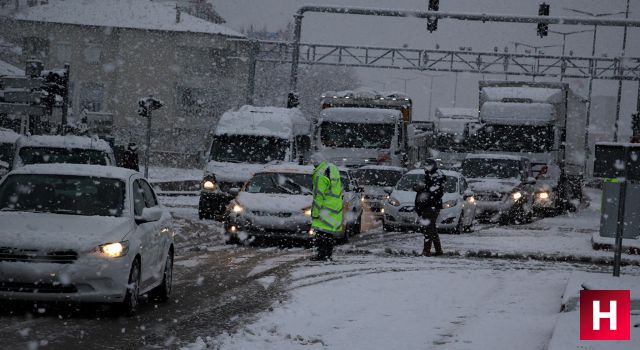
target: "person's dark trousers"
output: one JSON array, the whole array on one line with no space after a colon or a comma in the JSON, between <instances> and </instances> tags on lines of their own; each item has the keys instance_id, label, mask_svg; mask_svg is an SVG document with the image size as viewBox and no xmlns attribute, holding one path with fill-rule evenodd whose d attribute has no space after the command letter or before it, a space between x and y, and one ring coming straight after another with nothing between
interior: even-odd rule
<instances>
[{"instance_id":1,"label":"person's dark trousers","mask_svg":"<svg viewBox=\"0 0 640 350\"><path fill-rule=\"evenodd\" d=\"M436 225L437 219L439 214L439 210L423 210L420 216L423 221L428 221L428 224L422 226L422 231L424 235L424 244L423 251L422 255L431 255L431 247L433 243L435 250L435 255L442 255L443 252L439 236Z\"/></svg>"},{"instance_id":2,"label":"person's dark trousers","mask_svg":"<svg viewBox=\"0 0 640 350\"><path fill-rule=\"evenodd\" d=\"M315 244L317 249L317 253L316 260L330 260L332 256L334 244L335 244L335 238L333 234L321 231L317 231L315 239Z\"/></svg>"}]
</instances>

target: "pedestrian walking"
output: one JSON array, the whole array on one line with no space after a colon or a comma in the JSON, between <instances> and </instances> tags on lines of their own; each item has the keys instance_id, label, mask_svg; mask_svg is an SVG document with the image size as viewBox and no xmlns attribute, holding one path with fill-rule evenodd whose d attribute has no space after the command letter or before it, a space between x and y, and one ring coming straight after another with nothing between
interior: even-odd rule
<instances>
[{"instance_id":1,"label":"pedestrian walking","mask_svg":"<svg viewBox=\"0 0 640 350\"><path fill-rule=\"evenodd\" d=\"M311 211L312 220L311 225L314 235L314 240L317 250L317 254L312 260L330 260L333 252L333 248L338 237L344 234L343 215L343 195L340 174L338 168L333 164L325 162L321 162L316 166L312 175L313 197L313 203Z\"/></svg>"},{"instance_id":2,"label":"pedestrian walking","mask_svg":"<svg viewBox=\"0 0 640 350\"><path fill-rule=\"evenodd\" d=\"M436 225L440 210L442 209L442 198L444 194L445 177L438 169L436 160L430 159L426 159L424 167L425 175L424 182L419 182L414 189L416 192L415 209L421 221L421 230L424 236L424 243L422 255L427 256L431 256L431 247L433 243L435 250L435 255L442 255L443 252Z\"/></svg>"},{"instance_id":3,"label":"pedestrian walking","mask_svg":"<svg viewBox=\"0 0 640 350\"><path fill-rule=\"evenodd\" d=\"M137 171L139 171L139 160L137 150L137 145L134 143L129 143L126 149L123 154L123 167Z\"/></svg>"}]
</instances>

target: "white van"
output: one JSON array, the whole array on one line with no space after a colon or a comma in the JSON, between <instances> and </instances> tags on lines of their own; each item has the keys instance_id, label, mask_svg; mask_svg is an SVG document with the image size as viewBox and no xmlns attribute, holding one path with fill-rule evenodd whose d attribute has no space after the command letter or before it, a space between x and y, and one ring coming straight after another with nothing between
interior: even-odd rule
<instances>
[{"instance_id":1,"label":"white van","mask_svg":"<svg viewBox=\"0 0 640 350\"><path fill-rule=\"evenodd\" d=\"M67 135L32 135L19 137L16 142L12 170L30 164L59 163L103 165L108 166L116 166L114 153L110 145L104 140L94 137Z\"/></svg>"},{"instance_id":2,"label":"white van","mask_svg":"<svg viewBox=\"0 0 640 350\"><path fill-rule=\"evenodd\" d=\"M337 165L349 167L360 167L366 165L386 165L401 166L403 162L402 152L404 147L402 139L403 125L402 113L398 110L370 108L353 108L331 107L323 110L315 126L314 135L314 149L320 159L324 159Z\"/></svg>"},{"instance_id":3,"label":"white van","mask_svg":"<svg viewBox=\"0 0 640 350\"><path fill-rule=\"evenodd\" d=\"M210 219L223 216L227 205L246 181L255 173L261 171L269 164L284 162L306 163L309 157L310 148L311 124L297 108L292 109L273 107L256 107L247 105L235 110L227 111L222 115L215 128L201 189L199 205L199 218Z\"/></svg>"}]
</instances>

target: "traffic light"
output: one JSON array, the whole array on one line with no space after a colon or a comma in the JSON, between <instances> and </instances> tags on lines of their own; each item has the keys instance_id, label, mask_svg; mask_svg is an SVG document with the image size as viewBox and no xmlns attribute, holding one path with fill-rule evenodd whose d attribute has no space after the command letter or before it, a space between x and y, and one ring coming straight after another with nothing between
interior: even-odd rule
<instances>
[{"instance_id":1,"label":"traffic light","mask_svg":"<svg viewBox=\"0 0 640 350\"><path fill-rule=\"evenodd\" d=\"M437 28L438 19L430 16L427 19L427 29L430 33L438 29ZM439 9L439 0L429 0L428 9L430 11L438 11Z\"/></svg>"},{"instance_id":2,"label":"traffic light","mask_svg":"<svg viewBox=\"0 0 640 350\"><path fill-rule=\"evenodd\" d=\"M537 28L537 32L538 36L543 37L547 36L548 34L548 24L544 23L538 23ZM539 5L539 9L538 14L540 16L549 16L550 12L550 5L545 3L543 3Z\"/></svg>"},{"instance_id":3,"label":"traffic light","mask_svg":"<svg viewBox=\"0 0 640 350\"><path fill-rule=\"evenodd\" d=\"M291 92L288 94L287 103L287 108L297 108L299 105L299 97L297 93L295 92Z\"/></svg>"}]
</instances>

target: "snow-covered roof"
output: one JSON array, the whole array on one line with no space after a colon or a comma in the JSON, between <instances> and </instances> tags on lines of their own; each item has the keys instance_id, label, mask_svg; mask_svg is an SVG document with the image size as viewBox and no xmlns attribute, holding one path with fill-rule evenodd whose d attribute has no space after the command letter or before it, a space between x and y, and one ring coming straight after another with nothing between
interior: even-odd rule
<instances>
[{"instance_id":1,"label":"snow-covered roof","mask_svg":"<svg viewBox=\"0 0 640 350\"><path fill-rule=\"evenodd\" d=\"M17 133L12 130L3 128L0 128L0 143L15 143L16 141L21 135Z\"/></svg>"},{"instance_id":2,"label":"snow-covered roof","mask_svg":"<svg viewBox=\"0 0 640 350\"><path fill-rule=\"evenodd\" d=\"M16 169L10 172L10 174L44 174L67 175L98 177L111 178L125 180L129 179L133 175L138 173L130 169L110 166L77 164L72 164L53 163L49 164L38 164L28 165Z\"/></svg>"},{"instance_id":3,"label":"snow-covered roof","mask_svg":"<svg viewBox=\"0 0 640 350\"><path fill-rule=\"evenodd\" d=\"M356 169L354 170L380 170L395 171L404 172L407 170L404 168L395 166L381 165L367 165Z\"/></svg>"},{"instance_id":4,"label":"snow-covered roof","mask_svg":"<svg viewBox=\"0 0 640 350\"><path fill-rule=\"evenodd\" d=\"M104 151L109 153L113 153L111 146L105 141L101 139L83 136L67 135L64 136L60 135L34 135L30 136L21 136L16 142L16 148L27 147L42 147L55 148L78 149L91 149Z\"/></svg>"},{"instance_id":5,"label":"snow-covered roof","mask_svg":"<svg viewBox=\"0 0 640 350\"><path fill-rule=\"evenodd\" d=\"M25 75L25 71L8 63L4 61L0 60L0 76L10 76L21 75Z\"/></svg>"},{"instance_id":6,"label":"snow-covered roof","mask_svg":"<svg viewBox=\"0 0 640 350\"><path fill-rule=\"evenodd\" d=\"M455 177L459 178L464 176L463 175L457 171L447 170L440 169L439 171L446 176ZM407 175L423 175L424 173L424 169L414 169L404 174Z\"/></svg>"},{"instance_id":7,"label":"snow-covered roof","mask_svg":"<svg viewBox=\"0 0 640 350\"><path fill-rule=\"evenodd\" d=\"M387 109L365 108L345 108L338 107L334 108L329 108L322 111L321 118L325 121L347 123L369 123L373 124L396 123L396 121L402 118L401 112L397 110Z\"/></svg>"},{"instance_id":8,"label":"snow-covered roof","mask_svg":"<svg viewBox=\"0 0 640 350\"><path fill-rule=\"evenodd\" d=\"M287 139L294 135L308 135L311 131L311 125L309 121L305 119L301 111L296 108L291 109L287 108L273 107L257 107L246 105L236 110L231 110L224 113L221 117L215 129L215 135L225 135L223 134L236 135L269 136Z\"/></svg>"},{"instance_id":9,"label":"snow-covered roof","mask_svg":"<svg viewBox=\"0 0 640 350\"><path fill-rule=\"evenodd\" d=\"M470 154L466 155L465 159L493 159L514 160L519 161L526 157L512 155L498 154L482 153L478 153L476 154Z\"/></svg>"},{"instance_id":10,"label":"snow-covered roof","mask_svg":"<svg viewBox=\"0 0 640 350\"><path fill-rule=\"evenodd\" d=\"M270 165L264 168L264 172L290 173L310 174L314 171L314 166L310 165L300 165L289 163L282 163L284 164Z\"/></svg>"},{"instance_id":11,"label":"snow-covered roof","mask_svg":"<svg viewBox=\"0 0 640 350\"><path fill-rule=\"evenodd\" d=\"M482 90L482 100L489 101L503 102L503 99L526 99L532 102L562 103L563 99L562 90L557 88L527 87L484 87Z\"/></svg>"},{"instance_id":12,"label":"snow-covered roof","mask_svg":"<svg viewBox=\"0 0 640 350\"><path fill-rule=\"evenodd\" d=\"M375 99L380 97L392 99L392 98L401 99L411 99L406 93L397 91L379 91L366 87L362 87L353 90L333 91L327 91L322 94L322 97L350 98Z\"/></svg>"},{"instance_id":13,"label":"snow-covered roof","mask_svg":"<svg viewBox=\"0 0 640 350\"><path fill-rule=\"evenodd\" d=\"M485 122L502 125L541 125L554 123L555 119L555 110L554 106L548 103L538 103L486 102L482 104L480 112L480 119Z\"/></svg>"},{"instance_id":14,"label":"snow-covered roof","mask_svg":"<svg viewBox=\"0 0 640 350\"><path fill-rule=\"evenodd\" d=\"M106 27L152 30L216 34L234 37L245 37L241 33L220 25L195 17L183 12L180 16L180 21L176 23L176 9L167 4L144 0L50 0L49 4L31 7L19 12L12 17L18 20L70 24Z\"/></svg>"},{"instance_id":15,"label":"snow-covered roof","mask_svg":"<svg viewBox=\"0 0 640 350\"><path fill-rule=\"evenodd\" d=\"M441 118L460 119L478 119L478 110L473 108L447 107L440 107L436 109L436 116Z\"/></svg>"}]
</instances>

